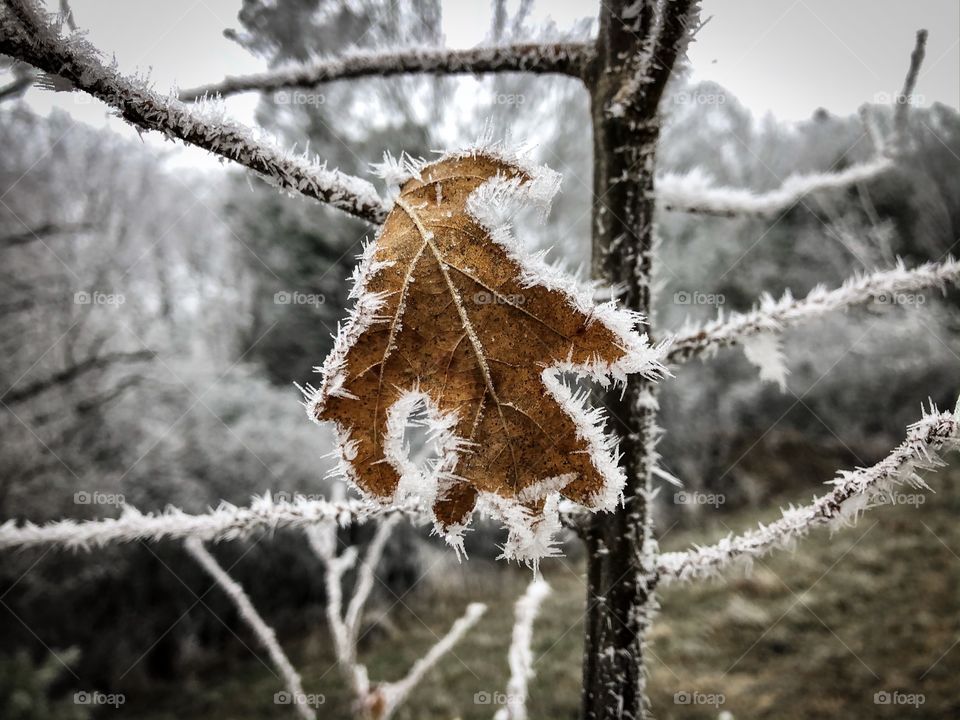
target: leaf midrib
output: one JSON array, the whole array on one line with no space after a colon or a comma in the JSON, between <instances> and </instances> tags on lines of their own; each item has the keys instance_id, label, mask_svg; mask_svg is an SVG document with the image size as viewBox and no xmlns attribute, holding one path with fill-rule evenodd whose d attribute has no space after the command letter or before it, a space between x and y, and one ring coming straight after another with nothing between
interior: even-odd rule
<instances>
[{"instance_id":1,"label":"leaf midrib","mask_svg":"<svg viewBox=\"0 0 960 720\"><path fill-rule=\"evenodd\" d=\"M470 343L478 366L483 377L488 392L497 409L505 435L506 443L510 449L514 477L513 488L516 493L519 483L519 475L516 455L501 404L485 357L476 332L470 320L465 306L449 274L445 260L433 241L433 234L424 224L416 210L402 197L398 197L396 203L411 219L424 242L423 247L429 248L436 260Z\"/></svg>"}]
</instances>

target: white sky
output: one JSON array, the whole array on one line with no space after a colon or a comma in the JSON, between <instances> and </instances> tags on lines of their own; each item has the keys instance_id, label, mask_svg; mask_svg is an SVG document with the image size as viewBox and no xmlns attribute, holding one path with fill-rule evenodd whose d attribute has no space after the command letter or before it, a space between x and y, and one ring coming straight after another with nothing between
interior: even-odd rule
<instances>
[{"instance_id":1,"label":"white sky","mask_svg":"<svg viewBox=\"0 0 960 720\"><path fill-rule=\"evenodd\" d=\"M917 88L917 101L924 106L936 101L960 107L960 2L951 0L703 0L704 17L713 16L689 51L695 80L713 80L728 88L758 115L769 112L784 120L801 120L819 106L837 114L851 114L864 101L879 101L900 89L917 28L930 29L926 61ZM264 69L264 63L221 35L224 28L235 27L240 0L70 0L79 25L88 31L90 40L108 54L113 53L123 71L148 70L158 90L173 86L188 87L220 79L227 74L243 74ZM488 0L444 0L444 26L448 47L468 47L482 41L491 19ZM58 106L82 121L96 125L108 124L121 132L133 132L117 119L108 117L104 105L75 93L53 93L31 88L26 99L39 113ZM569 28L578 18L596 16L598 4L585 0L539 0L536 19L552 18L560 28ZM252 124L257 95L247 94L227 100L232 116ZM183 150L177 159L189 165L207 166L212 161L199 150Z\"/></svg>"}]
</instances>

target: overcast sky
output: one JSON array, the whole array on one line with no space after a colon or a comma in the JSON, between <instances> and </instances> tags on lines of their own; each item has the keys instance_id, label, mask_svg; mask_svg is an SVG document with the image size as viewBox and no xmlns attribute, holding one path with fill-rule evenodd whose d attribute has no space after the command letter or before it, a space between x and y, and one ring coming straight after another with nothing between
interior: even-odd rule
<instances>
[{"instance_id":1,"label":"overcast sky","mask_svg":"<svg viewBox=\"0 0 960 720\"><path fill-rule=\"evenodd\" d=\"M695 79L713 80L728 88L757 114L771 113L784 120L806 119L817 106L838 114L852 113L864 101L882 101L901 87L916 29L923 27L930 29L927 55L917 88L917 102L927 105L936 101L960 107L960 1L951 0L703 0L704 17L712 17L689 50ZM89 32L90 41L108 53L114 53L123 71L148 70L158 90L206 83L228 75L262 70L265 64L222 36L223 28L235 26L240 0L70 0L78 24ZM468 47L482 41L491 17L488 0L450 0L444 3L444 26L448 47ZM106 120L104 106L73 95L31 89L26 100L41 113L59 106L85 122L123 128L119 120ZM562 28L569 28L578 18L596 16L598 4L585 0L540 0L537 19L551 18ZM257 95L249 94L228 100L232 116L251 124ZM197 153L184 154L186 163L202 162Z\"/></svg>"}]
</instances>

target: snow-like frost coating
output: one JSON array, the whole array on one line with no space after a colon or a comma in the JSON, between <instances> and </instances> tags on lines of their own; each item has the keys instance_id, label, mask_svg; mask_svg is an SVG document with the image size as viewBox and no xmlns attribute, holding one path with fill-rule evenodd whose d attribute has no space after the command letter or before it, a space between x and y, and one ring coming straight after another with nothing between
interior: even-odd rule
<instances>
[{"instance_id":1,"label":"snow-like frost coating","mask_svg":"<svg viewBox=\"0 0 960 720\"><path fill-rule=\"evenodd\" d=\"M512 220L521 208L537 207L544 217L560 185L560 175L546 167L533 164L524 159L529 149L510 150L494 139L489 125L474 144L442 155L438 161L484 154L517 168L524 176L511 179L498 175L481 184L468 198L466 210L521 269L521 282L525 287L540 286L560 293L573 308L609 328L624 351L622 359L610 364L597 357L580 364L568 359L544 369L542 376L545 388L574 420L578 437L586 442L592 463L604 480L604 487L591 499L589 510L610 511L618 506L626 479L619 462L616 436L605 432L603 410L587 406L588 393L572 391L561 379L563 372L585 375L607 388L613 383L624 384L628 375L636 372L652 377L660 372L663 347L652 347L644 334L636 332L642 319L637 313L619 307L614 299L597 304L594 300L595 287L587 286L544 260L544 253L530 254L512 231ZM384 447L386 456L402 478L394 497L370 498L383 503L417 501L426 513L443 487L458 480L453 471L468 442L454 435L455 416L440 414L425 393L415 390L404 393L388 411L388 428ZM501 556L535 565L540 558L557 554L556 539L561 527L559 508L562 488L574 479L573 475L540 479L520 500L544 500L543 514L534 514L514 500L509 500L492 493L480 493L475 512L501 521L509 532ZM333 350L323 365L321 388L306 387L308 413L314 418L325 397L343 392L346 355L363 332L377 321L385 298L366 291L368 280L386 264L374 261L378 240L366 246L351 295L357 302L348 319L339 329ZM418 469L403 446L403 430L412 412L421 403L427 410L426 426L437 443L438 459L427 473ZM419 178L428 161L403 154L398 159L387 153L373 170L385 180L395 199L398 187L411 178ZM461 524L436 529L460 555L469 520ZM349 458L342 454L338 473L357 486ZM339 442L350 441L344 428L337 428Z\"/></svg>"}]
</instances>

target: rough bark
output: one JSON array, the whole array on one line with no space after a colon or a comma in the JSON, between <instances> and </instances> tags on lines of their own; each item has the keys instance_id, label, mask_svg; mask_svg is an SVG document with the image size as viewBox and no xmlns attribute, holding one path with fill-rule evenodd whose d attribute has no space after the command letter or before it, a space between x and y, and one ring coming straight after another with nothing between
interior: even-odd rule
<instances>
[{"instance_id":1,"label":"rough bark","mask_svg":"<svg viewBox=\"0 0 960 720\"><path fill-rule=\"evenodd\" d=\"M658 74L669 74L675 54L657 47L658 26L651 1L639 7L630 2L602 3L597 52L586 79L591 95L594 142L594 188L592 270L595 278L624 288L623 303L649 317L651 313L651 278L654 231L653 189L656 147L659 135L658 105L666 80ZM605 398L613 430L618 433L627 477L623 506L613 513L593 515L583 534L588 554L586 627L581 715L584 720L635 719L646 716L643 642L656 604L651 579L655 577L647 502L655 459L656 403L652 382L635 375L629 381L625 393L613 392ZM680 12L686 20L690 2L664 3L665 13Z\"/></svg>"}]
</instances>

